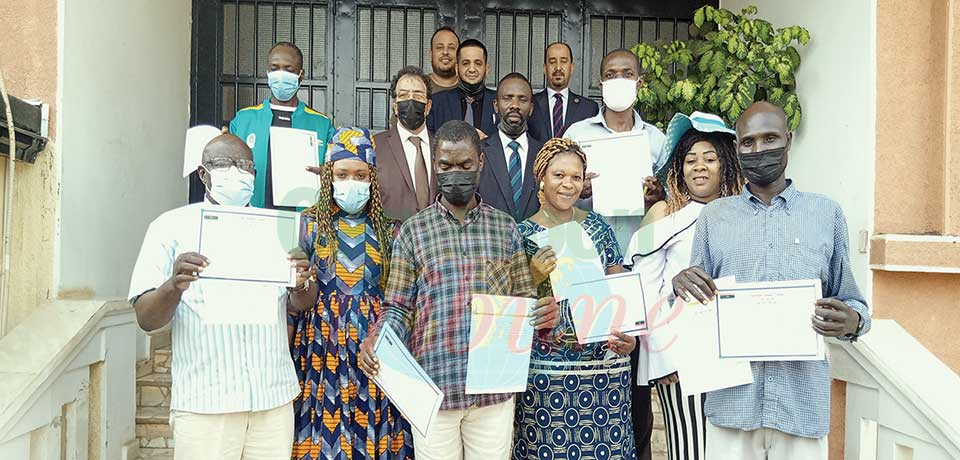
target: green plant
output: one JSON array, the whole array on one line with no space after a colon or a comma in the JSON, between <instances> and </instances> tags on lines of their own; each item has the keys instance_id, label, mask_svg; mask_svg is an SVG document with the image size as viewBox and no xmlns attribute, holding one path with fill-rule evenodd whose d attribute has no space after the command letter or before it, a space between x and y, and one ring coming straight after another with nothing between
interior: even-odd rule
<instances>
[{"instance_id":1,"label":"green plant","mask_svg":"<svg viewBox=\"0 0 960 460\"><path fill-rule=\"evenodd\" d=\"M755 17L759 10L754 6L744 8L739 16L728 10L705 6L695 11L689 39L654 45L641 43L631 49L640 59L646 83L638 92L637 106L648 120L664 128L676 112L689 113L696 110L714 113L723 117L731 125L749 105L756 101L767 100L782 107L787 114L789 127L792 131L799 126L802 116L801 106L796 90L795 75L801 60L795 44L806 45L810 39L810 33L800 25L776 29L767 21Z\"/></svg>"}]
</instances>

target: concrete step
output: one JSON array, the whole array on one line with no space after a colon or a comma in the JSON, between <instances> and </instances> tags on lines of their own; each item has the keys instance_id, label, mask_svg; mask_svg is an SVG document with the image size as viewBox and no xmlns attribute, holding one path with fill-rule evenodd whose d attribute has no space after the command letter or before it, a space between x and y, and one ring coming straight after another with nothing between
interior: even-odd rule
<instances>
[{"instance_id":1,"label":"concrete step","mask_svg":"<svg viewBox=\"0 0 960 460\"><path fill-rule=\"evenodd\" d=\"M173 460L174 457L173 448L140 448L140 456L136 459L141 460Z\"/></svg>"}]
</instances>

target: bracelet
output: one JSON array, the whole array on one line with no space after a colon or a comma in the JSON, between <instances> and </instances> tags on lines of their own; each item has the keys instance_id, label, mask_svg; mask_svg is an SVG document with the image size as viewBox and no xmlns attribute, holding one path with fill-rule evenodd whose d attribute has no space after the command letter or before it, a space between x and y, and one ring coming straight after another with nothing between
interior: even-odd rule
<instances>
[{"instance_id":1,"label":"bracelet","mask_svg":"<svg viewBox=\"0 0 960 460\"><path fill-rule=\"evenodd\" d=\"M296 293L302 293L306 292L310 289L310 285L311 279L309 278L303 283L302 287L288 288L289 292Z\"/></svg>"}]
</instances>

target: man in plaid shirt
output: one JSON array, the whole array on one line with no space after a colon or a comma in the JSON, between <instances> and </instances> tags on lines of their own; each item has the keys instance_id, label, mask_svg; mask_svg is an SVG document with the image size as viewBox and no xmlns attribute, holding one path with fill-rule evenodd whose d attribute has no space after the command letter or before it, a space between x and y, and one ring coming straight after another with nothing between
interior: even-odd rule
<instances>
[{"instance_id":1,"label":"man in plaid shirt","mask_svg":"<svg viewBox=\"0 0 960 460\"><path fill-rule=\"evenodd\" d=\"M360 367L368 376L376 375L378 366L372 348L381 327L387 323L407 342L413 355L446 396L426 438L414 433L414 447L418 460L506 460L511 452L514 408L514 394L465 395L465 386L470 328L470 303L473 293L533 298L536 294L520 235L512 217L482 202L476 192L483 159L478 135L470 124L455 120L443 124L434 137L434 163L440 195L433 204L405 222L394 242L381 316L361 348ZM538 300L531 322L536 329L552 329L560 316L556 302L550 297Z\"/></svg>"}]
</instances>

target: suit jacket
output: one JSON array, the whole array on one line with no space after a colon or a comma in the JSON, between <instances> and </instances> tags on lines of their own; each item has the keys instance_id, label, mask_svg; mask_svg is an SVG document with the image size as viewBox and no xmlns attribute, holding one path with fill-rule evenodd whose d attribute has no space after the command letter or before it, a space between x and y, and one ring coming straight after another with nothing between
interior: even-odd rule
<instances>
[{"instance_id":1,"label":"suit jacket","mask_svg":"<svg viewBox=\"0 0 960 460\"><path fill-rule=\"evenodd\" d=\"M533 167L537 154L544 144L528 134L528 145L519 205L515 204L508 171L508 166L503 147L499 134L495 133L482 141L482 150L484 154L484 165L481 175L478 191L483 201L497 209L510 214L517 222L521 222L539 211L540 205L537 195L538 188L536 184L533 172Z\"/></svg>"},{"instance_id":2,"label":"suit jacket","mask_svg":"<svg viewBox=\"0 0 960 460\"><path fill-rule=\"evenodd\" d=\"M562 132L555 135L552 132L552 115L548 99L548 90L544 90L535 94L533 98L534 104L534 109L529 121L529 133L535 138L545 141L553 137L562 137L567 128L577 122L595 116L599 111L599 107L596 102L584 96L579 95L570 91Z\"/></svg>"},{"instance_id":3,"label":"suit jacket","mask_svg":"<svg viewBox=\"0 0 960 460\"><path fill-rule=\"evenodd\" d=\"M376 147L378 180L384 212L390 218L404 221L420 211L414 187L413 173L409 168L398 130L395 126L375 135L374 140ZM430 179L430 190L431 204L437 193L436 175L433 169L432 161L425 155L424 159L431 170ZM432 140L433 133L428 132L428 136ZM422 140L428 143L428 138Z\"/></svg>"},{"instance_id":4,"label":"suit jacket","mask_svg":"<svg viewBox=\"0 0 960 460\"><path fill-rule=\"evenodd\" d=\"M427 120L427 129L434 133L446 122L452 120L463 120L464 111L460 108L463 92L458 88L434 94L432 98L432 108ZM480 130L490 137L494 137L497 133L493 103L496 97L496 91L484 87L481 100L481 113L480 122L478 126Z\"/></svg>"}]
</instances>

